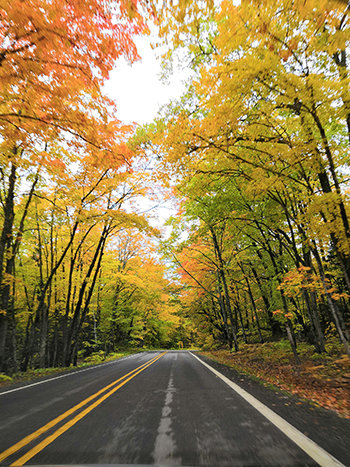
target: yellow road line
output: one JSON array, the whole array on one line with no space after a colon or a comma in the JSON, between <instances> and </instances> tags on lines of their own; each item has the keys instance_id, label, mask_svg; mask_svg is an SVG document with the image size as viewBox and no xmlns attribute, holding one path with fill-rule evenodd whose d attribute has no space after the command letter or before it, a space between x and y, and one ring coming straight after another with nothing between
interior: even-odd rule
<instances>
[{"instance_id":1,"label":"yellow road line","mask_svg":"<svg viewBox=\"0 0 350 467\"><path fill-rule=\"evenodd\" d=\"M154 362L164 354L163 352L160 356L155 357L149 361L140 366L108 385L96 393L89 397L51 421L9 448L0 454L0 463L5 459L19 450L53 427L88 403L95 398L116 384L137 371L145 368Z\"/></svg>"},{"instance_id":2,"label":"yellow road line","mask_svg":"<svg viewBox=\"0 0 350 467\"><path fill-rule=\"evenodd\" d=\"M29 451L20 458L12 463L10 467L17 467L22 466L29 460L37 454L56 439L89 413L100 404L128 382L136 376L154 363L164 355L164 352L146 366L135 373L92 404L83 411L77 415L71 420L57 430L51 435L46 438L36 446Z\"/></svg>"}]
</instances>

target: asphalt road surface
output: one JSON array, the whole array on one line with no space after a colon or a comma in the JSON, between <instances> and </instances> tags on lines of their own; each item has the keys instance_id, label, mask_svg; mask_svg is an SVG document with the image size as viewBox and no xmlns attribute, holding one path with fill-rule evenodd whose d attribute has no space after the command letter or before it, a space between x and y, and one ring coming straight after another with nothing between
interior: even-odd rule
<instances>
[{"instance_id":1,"label":"asphalt road surface","mask_svg":"<svg viewBox=\"0 0 350 467\"><path fill-rule=\"evenodd\" d=\"M184 351L146 352L18 388L4 387L0 393L0 465L38 465L95 464L181 466L237 466L244 467L267 466L315 466L332 467L344 465L265 406L229 381L216 374L191 353Z\"/></svg>"}]
</instances>

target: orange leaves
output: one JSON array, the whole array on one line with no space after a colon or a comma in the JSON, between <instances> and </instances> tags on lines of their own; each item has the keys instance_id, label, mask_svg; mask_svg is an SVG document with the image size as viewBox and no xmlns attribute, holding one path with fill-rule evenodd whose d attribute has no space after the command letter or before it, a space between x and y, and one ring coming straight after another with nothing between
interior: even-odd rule
<instances>
[{"instance_id":1,"label":"orange leaves","mask_svg":"<svg viewBox=\"0 0 350 467\"><path fill-rule=\"evenodd\" d=\"M307 289L313 291L319 290L322 294L323 289L322 284L319 278L315 274L311 273L311 268L303 266L290 271L284 276L282 284L277 288L283 290L284 294L288 296L292 296L296 293L300 293L303 289Z\"/></svg>"},{"instance_id":2,"label":"orange leaves","mask_svg":"<svg viewBox=\"0 0 350 467\"><path fill-rule=\"evenodd\" d=\"M332 299L336 300L340 300L342 298L348 299L350 298L349 294L343 293L332 293ZM328 292L330 292L329 289Z\"/></svg>"},{"instance_id":3,"label":"orange leaves","mask_svg":"<svg viewBox=\"0 0 350 467\"><path fill-rule=\"evenodd\" d=\"M66 164L60 159L56 157L51 156L48 152L44 152L42 154L41 152L40 165L46 166L45 167L52 173L64 173L66 169Z\"/></svg>"},{"instance_id":4,"label":"orange leaves","mask_svg":"<svg viewBox=\"0 0 350 467\"><path fill-rule=\"evenodd\" d=\"M282 59L285 63L292 55L292 49L290 48L286 49L288 50L282 49L280 50L278 54Z\"/></svg>"},{"instance_id":5,"label":"orange leaves","mask_svg":"<svg viewBox=\"0 0 350 467\"><path fill-rule=\"evenodd\" d=\"M278 309L278 310L273 311L273 315L279 315L283 314L283 310Z\"/></svg>"},{"instance_id":6,"label":"orange leaves","mask_svg":"<svg viewBox=\"0 0 350 467\"><path fill-rule=\"evenodd\" d=\"M3 2L1 13L0 44L0 93L2 100L0 108L0 132L4 139L15 139L20 141L23 148L62 138L66 144L80 146L87 143L103 147L108 146L108 139L113 137L111 128L108 134L101 132L101 124L106 121L107 109L113 103L102 96L101 87L118 57L124 55L128 60L132 61L138 58L133 36L148 30L140 13L137 2L126 0L118 3L113 6L102 0L72 0L68 2L60 0L31 0L27 2L14 0L10 2ZM132 21L128 16L131 6L134 12ZM123 148L125 160L131 156ZM147 15L147 8L142 13Z\"/></svg>"}]
</instances>

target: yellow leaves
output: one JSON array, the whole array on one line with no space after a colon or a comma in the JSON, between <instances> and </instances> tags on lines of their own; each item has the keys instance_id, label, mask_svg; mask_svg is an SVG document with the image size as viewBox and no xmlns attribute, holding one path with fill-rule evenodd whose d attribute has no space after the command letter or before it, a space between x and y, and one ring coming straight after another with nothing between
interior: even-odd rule
<instances>
[{"instance_id":1,"label":"yellow leaves","mask_svg":"<svg viewBox=\"0 0 350 467\"><path fill-rule=\"evenodd\" d=\"M177 309L173 307L168 305L164 305L164 307L162 307L162 309L159 314L159 318L163 321L169 323L171 323L176 326L179 325L181 320L177 313L178 311ZM167 301L163 299L163 304ZM167 299L169 299L169 296L166 296Z\"/></svg>"},{"instance_id":2,"label":"yellow leaves","mask_svg":"<svg viewBox=\"0 0 350 467\"><path fill-rule=\"evenodd\" d=\"M323 295L326 293L330 294L334 300L339 300L342 298L348 299L349 295L345 293L341 293L337 292L337 288L334 286L330 286L330 279L326 277L326 282L327 286L326 291L320 278L312 272L311 268L303 266L290 271L284 276L282 283L278 288L283 291L284 295L291 297L297 294L301 294L304 289L310 292L316 292ZM332 276L329 272L327 276Z\"/></svg>"},{"instance_id":3,"label":"yellow leaves","mask_svg":"<svg viewBox=\"0 0 350 467\"><path fill-rule=\"evenodd\" d=\"M47 152L42 152L40 155L40 165L44 165L48 170L50 174L51 173L64 174L67 168L65 163L60 159L51 155Z\"/></svg>"},{"instance_id":4,"label":"yellow leaves","mask_svg":"<svg viewBox=\"0 0 350 467\"><path fill-rule=\"evenodd\" d=\"M282 283L277 289L282 290L285 295L291 297L302 292L303 289L314 292L317 291L324 294L323 286L321 281L318 276L312 273L311 268L305 266L301 266L290 271L284 276Z\"/></svg>"}]
</instances>

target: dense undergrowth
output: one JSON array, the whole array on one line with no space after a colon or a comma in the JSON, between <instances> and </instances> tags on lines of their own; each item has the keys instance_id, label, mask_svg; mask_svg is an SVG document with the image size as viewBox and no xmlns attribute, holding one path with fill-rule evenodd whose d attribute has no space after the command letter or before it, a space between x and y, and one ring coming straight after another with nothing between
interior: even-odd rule
<instances>
[{"instance_id":1,"label":"dense undergrowth","mask_svg":"<svg viewBox=\"0 0 350 467\"><path fill-rule=\"evenodd\" d=\"M261 344L248 344L240 346L240 351L236 353L228 350L211 350L201 351L201 354L221 363L233 368L239 372L258 378L264 384L269 383L281 389L313 402L322 407L334 410L343 417L350 418L350 359L343 351L342 347L336 339L330 339L326 345L326 354L316 354L312 346L304 343L298 345L298 351L301 362L300 367L296 366L288 341L284 340L278 342Z\"/></svg>"}]
</instances>

